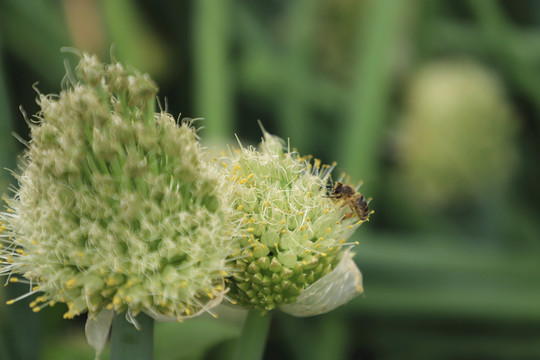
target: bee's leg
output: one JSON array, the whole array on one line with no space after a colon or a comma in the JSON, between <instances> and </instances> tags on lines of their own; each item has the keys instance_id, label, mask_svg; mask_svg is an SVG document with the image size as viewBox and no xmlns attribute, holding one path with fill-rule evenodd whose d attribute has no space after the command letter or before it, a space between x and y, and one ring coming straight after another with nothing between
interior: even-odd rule
<instances>
[{"instance_id":1,"label":"bee's leg","mask_svg":"<svg viewBox=\"0 0 540 360\"><path fill-rule=\"evenodd\" d=\"M354 212L348 212L344 214L343 219L348 219L356 215Z\"/></svg>"}]
</instances>

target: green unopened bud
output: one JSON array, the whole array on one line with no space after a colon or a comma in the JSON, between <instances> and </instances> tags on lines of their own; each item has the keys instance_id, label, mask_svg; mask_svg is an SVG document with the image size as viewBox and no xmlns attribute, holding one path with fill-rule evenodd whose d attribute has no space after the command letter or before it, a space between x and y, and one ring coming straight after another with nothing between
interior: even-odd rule
<instances>
[{"instance_id":1,"label":"green unopened bud","mask_svg":"<svg viewBox=\"0 0 540 360\"><path fill-rule=\"evenodd\" d=\"M259 148L241 148L223 161L224 178L228 183L231 202L238 212L235 221L246 227L241 241L244 250L234 256L236 270L226 283L231 289L228 295L241 306L269 311L277 306L295 303L304 291L332 272L345 256L342 250L349 247L346 241L363 221L352 215L350 205L331 197L326 188L333 166L322 165L318 159L312 162L289 151L284 151L281 140L264 132L264 139ZM361 277L355 276L347 285L348 291L345 302L361 290ZM312 303L310 315L331 310L331 306L317 306Z\"/></svg>"}]
</instances>

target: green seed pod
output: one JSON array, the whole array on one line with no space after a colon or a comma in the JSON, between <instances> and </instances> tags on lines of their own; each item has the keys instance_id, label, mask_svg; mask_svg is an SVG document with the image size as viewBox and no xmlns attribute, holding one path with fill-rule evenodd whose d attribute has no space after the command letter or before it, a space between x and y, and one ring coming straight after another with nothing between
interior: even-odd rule
<instances>
[{"instance_id":1,"label":"green seed pod","mask_svg":"<svg viewBox=\"0 0 540 360\"><path fill-rule=\"evenodd\" d=\"M281 140L265 132L259 149L241 147L223 161L224 179L228 182L231 203L238 211L235 221L247 227L240 241L243 249L232 257L236 266L232 276L225 281L230 289L228 296L241 306L266 311L282 305L295 303L307 288L332 272L345 256L344 248L349 248L347 240L363 221L352 215L349 203L333 198L326 187L333 166L321 165L319 160L310 161L284 149ZM361 291L361 276L351 276L345 287L352 290L330 305L317 304L316 298L322 301L327 301L316 294L309 297L308 312L303 309L300 313L290 307L288 312L300 316L314 315L328 311L349 300Z\"/></svg>"},{"instance_id":2,"label":"green seed pod","mask_svg":"<svg viewBox=\"0 0 540 360\"><path fill-rule=\"evenodd\" d=\"M17 176L19 185L13 198L6 199L7 211L0 216L2 273L12 281L26 281L30 287L30 294L42 292L31 305L34 312L57 302L67 303L68 310L64 316L70 318L88 311L91 319L105 309L134 316L143 311L157 318L182 318L195 316L220 302L225 292L224 276L229 273L228 258L238 248L233 226L225 220L231 216L216 169L202 160L204 153L189 122L178 123L167 113L154 113L156 86L148 76L126 68L119 63L104 65L97 58L83 54L77 69L78 81L58 95L39 95L40 112L36 116L38 121L31 128L31 138L24 156L25 164Z\"/></svg>"}]
</instances>

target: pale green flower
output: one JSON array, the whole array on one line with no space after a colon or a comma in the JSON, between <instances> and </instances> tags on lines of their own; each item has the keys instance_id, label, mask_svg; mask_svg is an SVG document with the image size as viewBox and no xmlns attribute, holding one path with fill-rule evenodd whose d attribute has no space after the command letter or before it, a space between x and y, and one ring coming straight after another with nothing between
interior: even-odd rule
<instances>
[{"instance_id":1,"label":"pale green flower","mask_svg":"<svg viewBox=\"0 0 540 360\"><path fill-rule=\"evenodd\" d=\"M496 75L480 65L470 61L445 60L429 64L420 69L412 79L406 99L406 109L399 133L399 151L398 156L400 172L396 178L399 183L398 189L405 189L407 197L414 193L414 204L421 206L438 207L453 204L461 207L464 198L474 198L481 194L499 192L506 186L515 168L517 157L515 137L518 124L501 82Z\"/></svg>"},{"instance_id":2,"label":"pale green flower","mask_svg":"<svg viewBox=\"0 0 540 360\"><path fill-rule=\"evenodd\" d=\"M329 198L327 187L332 166L322 165L317 159L312 162L307 158L302 158L295 153L285 149L281 140L265 132L259 149L242 147L223 160L223 173L228 184L232 204L240 212L234 220L240 220L247 228L241 240L242 249L234 256L235 270L232 276L225 281L230 289L228 296L242 306L266 311L278 306L296 303L309 286L331 273L344 258L343 273L333 275L323 282L324 286L313 296L305 293L304 300L309 304L301 311L296 311L291 307L282 308L296 315L303 316L326 312L346 301L362 291L361 275L351 259L351 254L343 250L350 248L349 238L362 222L357 218L343 216L352 210L340 201ZM324 299L323 291L345 279L350 279L333 295L339 295L335 305L329 306L334 299Z\"/></svg>"},{"instance_id":3,"label":"pale green flower","mask_svg":"<svg viewBox=\"0 0 540 360\"><path fill-rule=\"evenodd\" d=\"M169 113L154 113L156 86L148 76L126 68L118 62L105 66L94 57L84 54L76 70L77 79L68 76L72 83L58 95L39 95L40 110L31 126L31 138L24 156L24 164L16 176L19 184L12 199L7 199L7 211L0 216L2 224L1 245L2 274L8 276L9 281L27 283L30 291L23 297L39 294L30 305L35 312L60 301L69 307L63 317L70 318L88 311L91 319L105 309L127 313L130 318L143 311L157 318L172 317L180 320L210 309L221 300L226 290L224 280L230 269L227 258L237 249L234 224L224 221L232 216L219 181L219 173L202 160L204 153L189 122L178 123Z\"/></svg>"}]
</instances>

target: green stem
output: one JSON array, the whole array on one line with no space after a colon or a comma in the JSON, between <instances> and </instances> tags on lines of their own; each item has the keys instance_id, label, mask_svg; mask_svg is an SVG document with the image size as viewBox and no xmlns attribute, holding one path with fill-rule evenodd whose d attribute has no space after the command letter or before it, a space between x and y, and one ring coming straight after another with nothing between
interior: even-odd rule
<instances>
[{"instance_id":1,"label":"green stem","mask_svg":"<svg viewBox=\"0 0 540 360\"><path fill-rule=\"evenodd\" d=\"M226 0L217 1L207 0L194 1L193 20L193 49L195 96L195 109L198 116L205 118L204 124L207 137L213 140L219 140L229 137L233 134L233 124L234 112L233 105L234 101L233 90L230 77L231 72L228 54L229 50L229 27L231 18L230 9L231 2Z\"/></svg>"},{"instance_id":2,"label":"green stem","mask_svg":"<svg viewBox=\"0 0 540 360\"><path fill-rule=\"evenodd\" d=\"M376 181L370 181L377 178L377 154L381 146L381 141L384 131L384 123L389 105L392 76L392 65L391 60L394 56L395 46L400 36L400 30L403 19L407 14L406 1L384 0L374 0L366 3L369 7L364 11L365 17L359 28L359 43L355 76L350 94L348 112L341 130L341 154L345 154L342 164L343 168L350 174L352 179L359 179L363 178L368 181L363 189L374 196Z\"/></svg>"},{"instance_id":3,"label":"green stem","mask_svg":"<svg viewBox=\"0 0 540 360\"><path fill-rule=\"evenodd\" d=\"M153 360L153 338L154 320L145 314L141 313L135 318L140 328L136 330L135 326L127 321L124 314L116 314L113 319L111 339L111 360Z\"/></svg>"},{"instance_id":4,"label":"green stem","mask_svg":"<svg viewBox=\"0 0 540 360\"><path fill-rule=\"evenodd\" d=\"M262 316L258 310L249 311L244 323L242 331L237 347L235 357L236 360L255 360L262 359L266 342L267 335L269 330L271 319L271 313L269 312L263 315Z\"/></svg>"},{"instance_id":5,"label":"green stem","mask_svg":"<svg viewBox=\"0 0 540 360\"><path fill-rule=\"evenodd\" d=\"M306 104L306 93L312 92L312 88L306 89L306 85L313 76L310 68L312 56L313 44L315 36L314 31L317 25L317 10L318 2L310 0L298 0L289 3L290 30L287 39L287 55L284 61L282 71L286 74L281 92L282 98L280 102L279 116L283 133L294 140L295 146L302 152L306 152L311 137L309 133L311 131L309 113Z\"/></svg>"}]
</instances>

